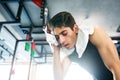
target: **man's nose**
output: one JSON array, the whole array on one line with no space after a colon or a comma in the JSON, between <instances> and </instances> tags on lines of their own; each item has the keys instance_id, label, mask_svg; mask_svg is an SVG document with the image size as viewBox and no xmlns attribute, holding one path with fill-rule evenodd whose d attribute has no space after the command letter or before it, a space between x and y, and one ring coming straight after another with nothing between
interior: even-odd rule
<instances>
[{"instance_id":1,"label":"man's nose","mask_svg":"<svg viewBox=\"0 0 120 80\"><path fill-rule=\"evenodd\" d=\"M63 45L65 41L65 37L61 35L60 34L59 39L60 44L62 44Z\"/></svg>"}]
</instances>

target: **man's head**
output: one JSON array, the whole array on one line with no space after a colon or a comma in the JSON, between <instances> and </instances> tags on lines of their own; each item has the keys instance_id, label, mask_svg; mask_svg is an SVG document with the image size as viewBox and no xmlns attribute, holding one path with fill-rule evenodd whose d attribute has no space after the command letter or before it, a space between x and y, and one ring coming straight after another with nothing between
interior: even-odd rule
<instances>
[{"instance_id":1,"label":"man's head","mask_svg":"<svg viewBox=\"0 0 120 80\"><path fill-rule=\"evenodd\" d=\"M62 26L66 27L70 27L72 30L75 23L76 25L76 23L73 17L70 13L66 12L61 12L59 13L54 16L53 17L49 22L49 24L53 29L57 27L61 28Z\"/></svg>"},{"instance_id":2,"label":"man's head","mask_svg":"<svg viewBox=\"0 0 120 80\"><path fill-rule=\"evenodd\" d=\"M53 17L49 22L49 26L53 31L56 38L62 46L68 49L73 48L74 47L76 43L78 30L78 26L77 26L75 21L73 17L70 13L66 12L61 12L59 13L54 16Z\"/></svg>"}]
</instances>

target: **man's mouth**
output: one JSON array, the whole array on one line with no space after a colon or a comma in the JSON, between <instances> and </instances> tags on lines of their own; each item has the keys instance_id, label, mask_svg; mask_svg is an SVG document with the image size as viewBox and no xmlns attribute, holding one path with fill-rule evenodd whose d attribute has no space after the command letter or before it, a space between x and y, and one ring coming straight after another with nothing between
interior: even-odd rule
<instances>
[{"instance_id":1,"label":"man's mouth","mask_svg":"<svg viewBox=\"0 0 120 80\"><path fill-rule=\"evenodd\" d=\"M69 47L69 44L65 44L64 47L67 48Z\"/></svg>"}]
</instances>

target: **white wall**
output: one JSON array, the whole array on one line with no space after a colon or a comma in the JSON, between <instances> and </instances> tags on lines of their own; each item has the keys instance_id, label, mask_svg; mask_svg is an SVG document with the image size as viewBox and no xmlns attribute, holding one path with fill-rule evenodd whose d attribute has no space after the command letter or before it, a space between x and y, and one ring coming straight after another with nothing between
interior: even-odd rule
<instances>
[{"instance_id":1,"label":"white wall","mask_svg":"<svg viewBox=\"0 0 120 80\"><path fill-rule=\"evenodd\" d=\"M120 35L120 34L118 34L116 33L116 29L120 24L120 17L119 19L120 13L120 0L47 0L50 14L50 18L51 17L57 13L63 11L68 11L72 13L75 18L75 19L79 25L80 23L80 22L88 17L97 24L102 26L107 31L110 36L115 36Z\"/></svg>"}]
</instances>

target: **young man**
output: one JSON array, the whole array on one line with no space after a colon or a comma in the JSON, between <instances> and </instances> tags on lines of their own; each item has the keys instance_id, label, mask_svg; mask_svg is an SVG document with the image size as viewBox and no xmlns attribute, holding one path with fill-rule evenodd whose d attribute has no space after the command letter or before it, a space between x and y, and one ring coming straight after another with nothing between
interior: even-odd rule
<instances>
[{"instance_id":1,"label":"young man","mask_svg":"<svg viewBox=\"0 0 120 80\"><path fill-rule=\"evenodd\" d=\"M66 12L61 12L57 14L49 21L49 23L47 29L46 38L53 50L53 62L54 76L55 80L63 80L65 76L66 72L72 61L78 63L96 78L98 79L96 80L109 80L112 78L114 78L114 80L120 80L120 62L116 48L111 39L105 32L101 27L90 25L89 24L85 22L78 26L75 21L73 17L70 13ZM57 40L57 44L56 46L56 42L53 40ZM108 74L104 74L105 71ZM48 30L48 28L49 26L50 30ZM52 35L52 38L49 37ZM54 37L53 35L55 35L55 39ZM51 45L52 43L52 47ZM62 57L61 55L62 53Z\"/></svg>"}]
</instances>

